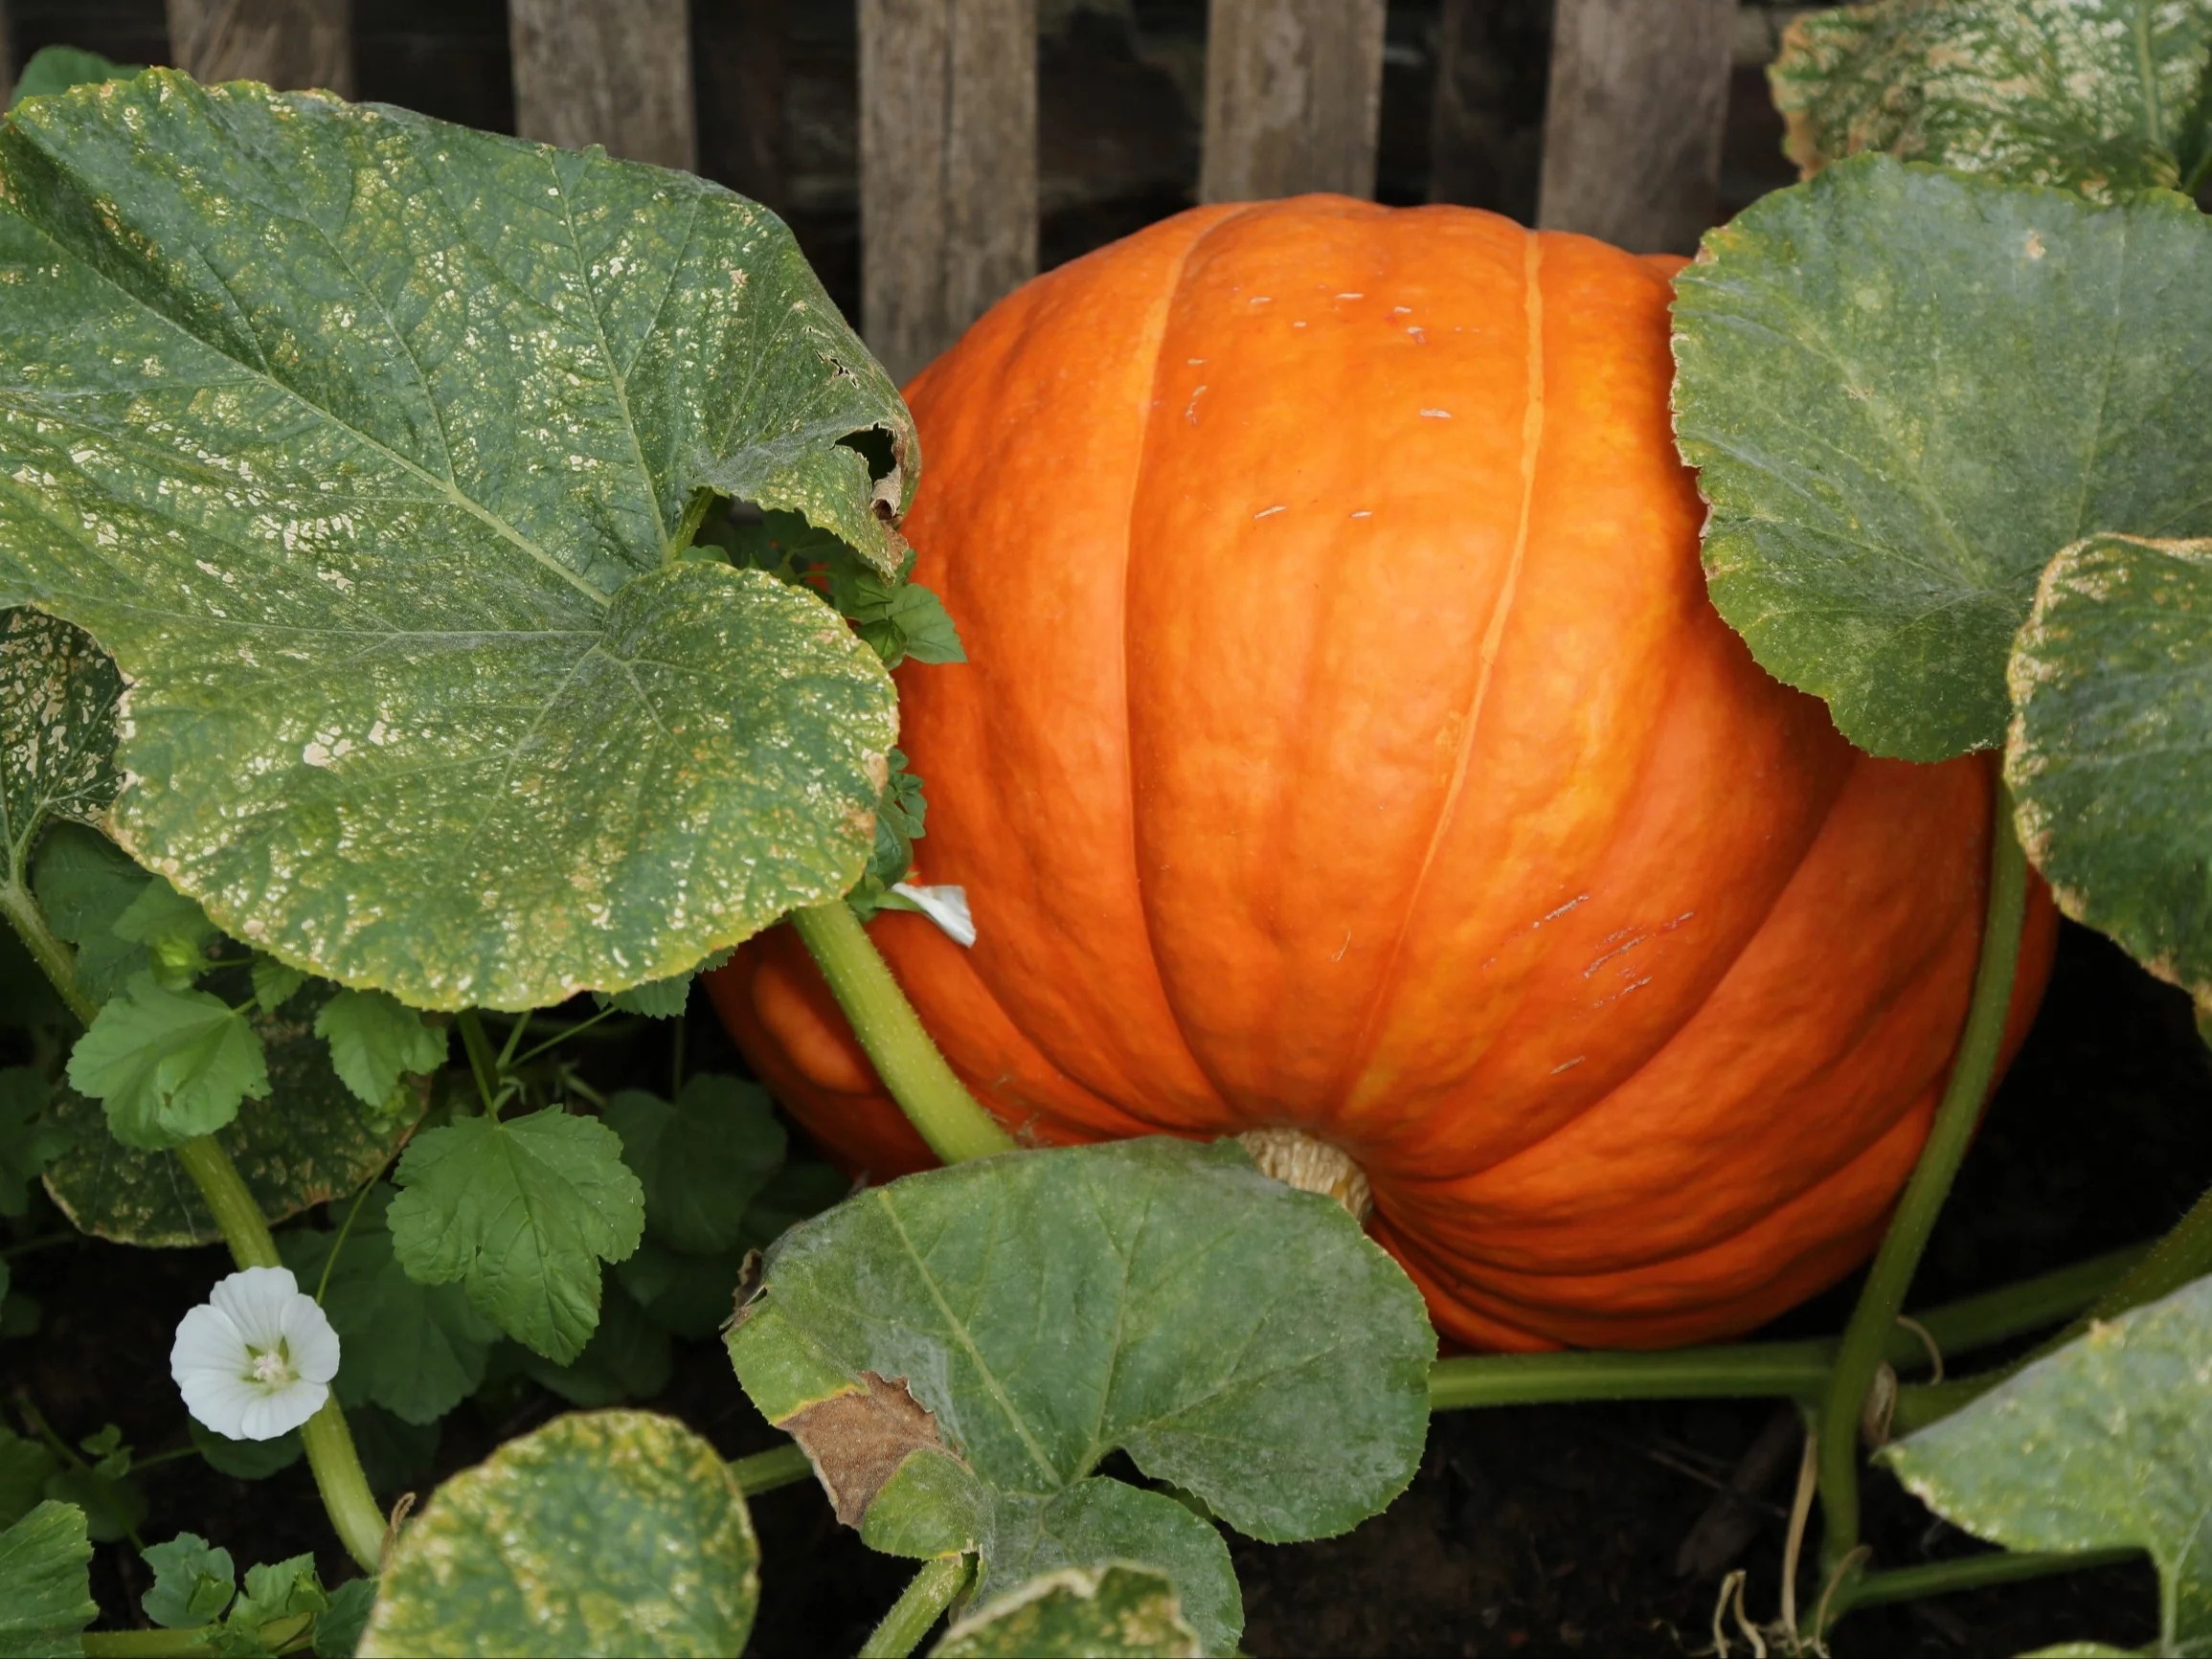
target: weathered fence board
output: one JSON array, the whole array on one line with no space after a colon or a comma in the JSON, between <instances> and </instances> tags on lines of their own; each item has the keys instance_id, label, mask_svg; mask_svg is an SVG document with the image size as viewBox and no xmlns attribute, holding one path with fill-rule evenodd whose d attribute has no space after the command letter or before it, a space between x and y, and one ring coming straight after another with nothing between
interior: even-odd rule
<instances>
[{"instance_id":1,"label":"weathered fence board","mask_svg":"<svg viewBox=\"0 0 2212 1659\"><path fill-rule=\"evenodd\" d=\"M1736 0L1557 0L1538 208L1540 225L1588 234L1637 252L1691 252L1713 218L1737 8Z\"/></svg>"},{"instance_id":2,"label":"weathered fence board","mask_svg":"<svg viewBox=\"0 0 2212 1659\"><path fill-rule=\"evenodd\" d=\"M859 39L862 330L871 349L901 382L925 366L995 300L1035 273L1037 256L1036 0L859 0Z\"/></svg>"},{"instance_id":3,"label":"weathered fence board","mask_svg":"<svg viewBox=\"0 0 2212 1659\"><path fill-rule=\"evenodd\" d=\"M1208 202L1269 198L1313 191L1331 191L1366 198L1374 192L1386 0L1210 0L1208 32L1205 129L1199 197Z\"/></svg>"},{"instance_id":4,"label":"weathered fence board","mask_svg":"<svg viewBox=\"0 0 2212 1659\"><path fill-rule=\"evenodd\" d=\"M573 148L598 143L615 155L678 168L694 168L697 161L696 126L687 0L508 0L518 132L524 137Z\"/></svg>"},{"instance_id":5,"label":"weathered fence board","mask_svg":"<svg viewBox=\"0 0 2212 1659\"><path fill-rule=\"evenodd\" d=\"M251 78L283 89L323 88L350 98L354 92L349 0L166 0L172 63L204 83Z\"/></svg>"}]
</instances>

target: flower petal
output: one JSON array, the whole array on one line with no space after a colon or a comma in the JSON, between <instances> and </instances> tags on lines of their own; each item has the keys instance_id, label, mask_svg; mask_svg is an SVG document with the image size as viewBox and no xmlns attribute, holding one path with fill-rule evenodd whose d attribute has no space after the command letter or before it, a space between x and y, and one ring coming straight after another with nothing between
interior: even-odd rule
<instances>
[{"instance_id":1,"label":"flower petal","mask_svg":"<svg viewBox=\"0 0 2212 1659\"><path fill-rule=\"evenodd\" d=\"M310 1382L327 1383L337 1374L340 1362L340 1340L324 1310L310 1297L301 1293L284 1309L282 1331L295 1375Z\"/></svg>"},{"instance_id":2,"label":"flower petal","mask_svg":"<svg viewBox=\"0 0 2212 1659\"><path fill-rule=\"evenodd\" d=\"M320 1409L330 1394L327 1385L322 1382L296 1381L279 1388L255 1390L256 1397L243 1412L241 1426L233 1437L253 1440L271 1440L304 1424Z\"/></svg>"},{"instance_id":3,"label":"flower petal","mask_svg":"<svg viewBox=\"0 0 2212 1659\"><path fill-rule=\"evenodd\" d=\"M226 1375L242 1376L249 1362L246 1343L229 1315L217 1307L203 1305L190 1309L179 1322L169 1359L172 1376L181 1385L188 1371L215 1371Z\"/></svg>"},{"instance_id":4,"label":"flower petal","mask_svg":"<svg viewBox=\"0 0 2212 1659\"><path fill-rule=\"evenodd\" d=\"M267 1391L233 1373L206 1369L176 1378L189 1413L206 1427L233 1439L256 1438L242 1428L251 1410L261 1402Z\"/></svg>"},{"instance_id":5,"label":"flower petal","mask_svg":"<svg viewBox=\"0 0 2212 1659\"><path fill-rule=\"evenodd\" d=\"M252 1267L231 1274L216 1284L210 1295L211 1305L228 1315L247 1343L257 1349L273 1348L282 1335L284 1313L290 1302L300 1294L295 1277L289 1269L279 1267Z\"/></svg>"}]
</instances>

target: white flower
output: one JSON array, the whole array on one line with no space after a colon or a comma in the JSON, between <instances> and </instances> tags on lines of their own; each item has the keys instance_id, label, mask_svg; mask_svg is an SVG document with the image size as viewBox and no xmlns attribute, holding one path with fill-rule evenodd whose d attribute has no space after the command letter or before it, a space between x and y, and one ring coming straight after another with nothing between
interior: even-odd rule
<instances>
[{"instance_id":1,"label":"white flower","mask_svg":"<svg viewBox=\"0 0 2212 1659\"><path fill-rule=\"evenodd\" d=\"M228 1276L214 1287L209 1303L190 1310L180 1322L170 1356L170 1370L192 1416L208 1428L232 1439L269 1440L302 1425L323 1406L339 1365L340 1342L327 1318L313 1298L301 1292L293 1273L282 1267L253 1267Z\"/></svg>"}]
</instances>

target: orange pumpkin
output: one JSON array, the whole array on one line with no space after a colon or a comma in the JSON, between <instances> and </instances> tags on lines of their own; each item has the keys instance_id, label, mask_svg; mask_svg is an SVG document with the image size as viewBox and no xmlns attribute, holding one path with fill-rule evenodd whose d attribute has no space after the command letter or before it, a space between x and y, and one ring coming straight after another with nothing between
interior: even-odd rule
<instances>
[{"instance_id":1,"label":"orange pumpkin","mask_svg":"<svg viewBox=\"0 0 2212 1659\"><path fill-rule=\"evenodd\" d=\"M1670 438L1667 271L1597 242L1454 207L1398 210L1323 196L1192 211L1039 279L1001 303L908 389L928 465L907 532L964 635L970 664L901 671L906 747L931 800L922 879L965 886L981 937L964 952L917 915L886 914L871 930L955 1067L1002 1121L1034 1142L1291 1127L1352 1158L1371 1185L1374 1235L1406 1265L1446 1336L1475 1347L1659 1346L1739 1334L1835 1280L1869 1252L1925 1136L1969 1002L1984 898L1993 774L1983 756L1929 768L1864 756L1836 734L1820 704L1769 679L1709 605L1698 564L1699 498ZM850 1163L885 1177L930 1161L878 1086L801 947L781 928L750 944L711 990L749 1057L804 1124ZM2037 888L2006 1052L2030 1019L2047 974L2056 918Z\"/></svg>"}]
</instances>

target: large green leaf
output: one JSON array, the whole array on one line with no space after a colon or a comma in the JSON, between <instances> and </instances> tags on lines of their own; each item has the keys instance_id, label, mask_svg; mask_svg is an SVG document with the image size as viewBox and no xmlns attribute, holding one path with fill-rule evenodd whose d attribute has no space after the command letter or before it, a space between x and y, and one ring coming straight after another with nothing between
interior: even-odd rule
<instances>
[{"instance_id":1,"label":"large green leaf","mask_svg":"<svg viewBox=\"0 0 2212 1659\"><path fill-rule=\"evenodd\" d=\"M1203 1652L1197 1634L1183 1617L1173 1582L1163 1576L1140 1568L1114 1565L1090 1569L1067 1569L1039 1578L959 1618L932 1650L933 1659L1075 1659L1081 1656L1108 1656L1112 1659L1184 1659Z\"/></svg>"},{"instance_id":2,"label":"large green leaf","mask_svg":"<svg viewBox=\"0 0 2212 1659\"><path fill-rule=\"evenodd\" d=\"M728 1339L739 1379L761 1411L805 1445L840 1511L875 1547L918 1557L979 1549L985 1600L1041 1572L1124 1560L1168 1572L1209 1650L1233 1644L1241 1616L1217 1535L1175 1499L1093 1474L1107 1454L1123 1449L1145 1473L1196 1494L1225 1520L1258 1538L1284 1540L1340 1534L1385 1507L1411 1478L1425 1440L1433 1335L1413 1286L1340 1206L1261 1177L1236 1144L1150 1139L990 1158L873 1188L784 1235L768 1254L763 1283Z\"/></svg>"},{"instance_id":3,"label":"large green leaf","mask_svg":"<svg viewBox=\"0 0 2212 1659\"><path fill-rule=\"evenodd\" d=\"M2159 1654L2212 1654L2212 1412L2206 1409L2208 1356L2212 1355L2212 1279L2201 1279L2171 1296L2091 1328L2086 1335L2009 1379L1963 1410L1885 1449L1883 1454L1911 1490L1940 1514L1979 1536L2021 1551L2076 1551L2131 1546L2144 1548L2158 1568L2162 1587Z\"/></svg>"},{"instance_id":4,"label":"large green leaf","mask_svg":"<svg viewBox=\"0 0 2212 1659\"><path fill-rule=\"evenodd\" d=\"M804 513L894 572L904 549L886 521L912 489L911 418L772 214L697 177L461 129L404 111L238 83L211 89L160 70L29 104L0 133L0 280L11 297L0 328L0 600L31 601L87 629L132 682L118 763L131 780L111 812L123 843L202 903L224 930L277 957L419 1006L523 1008L673 975L796 906L843 892L864 866L896 710L882 665L824 602L766 573L677 557L688 504L704 487ZM885 434L898 465L877 482L863 452Z\"/></svg>"},{"instance_id":5,"label":"large green leaf","mask_svg":"<svg viewBox=\"0 0 2212 1659\"><path fill-rule=\"evenodd\" d=\"M404 1190L386 1215L396 1258L411 1278L421 1284L462 1283L475 1307L511 1335L563 1364L576 1358L599 1320L600 1261L620 1261L636 1249L643 1235L643 1200L639 1178L621 1162L621 1142L604 1124L553 1108L511 1119L473 1116L425 1132L410 1146L395 1175Z\"/></svg>"},{"instance_id":6,"label":"large green leaf","mask_svg":"<svg viewBox=\"0 0 2212 1659\"><path fill-rule=\"evenodd\" d=\"M317 987L295 998L281 1016L256 1016L271 1085L267 1100L246 1099L237 1118L216 1133L272 1222L356 1191L393 1156L421 1112L422 1093L407 1090L380 1110L361 1103L332 1071L327 1045L312 1032L313 1020L328 987ZM192 1182L169 1154L136 1152L114 1141L98 1104L62 1089L48 1110L47 1119L64 1138L64 1148L45 1172L47 1191L79 1228L101 1237L142 1245L185 1246L217 1241L222 1235Z\"/></svg>"},{"instance_id":7,"label":"large green leaf","mask_svg":"<svg viewBox=\"0 0 2212 1659\"><path fill-rule=\"evenodd\" d=\"M74 1088L102 1102L111 1132L120 1143L136 1150L158 1153L220 1130L235 1119L244 1099L267 1099L271 1088L260 1041L246 1014L206 991L168 989L146 971L134 975L119 996L107 1001L71 1052L67 1078Z\"/></svg>"},{"instance_id":8,"label":"large green leaf","mask_svg":"<svg viewBox=\"0 0 2212 1659\"><path fill-rule=\"evenodd\" d=\"M2062 191L2011 188L1868 155L1764 199L1706 237L1701 258L1675 280L1676 433L1710 504L1704 552L1712 599L1772 674L1824 698L1843 733L1873 752L1927 761L2002 742L2008 715L2003 663L2053 550L2099 528L2157 536L2212 532L2212 423L2201 418L2202 389L2212 374L2212 220L2169 200L2101 209Z\"/></svg>"},{"instance_id":9,"label":"large green leaf","mask_svg":"<svg viewBox=\"0 0 2212 1659\"><path fill-rule=\"evenodd\" d=\"M1793 26L1769 74L1777 105L1787 118L1790 157L1808 173L1847 155L1872 149L2020 182L2070 187L2097 196L2148 188L2174 188L2203 156L2207 58L2212 56L2212 0L1882 0L1806 15Z\"/></svg>"},{"instance_id":10,"label":"large green leaf","mask_svg":"<svg viewBox=\"0 0 2212 1659\"><path fill-rule=\"evenodd\" d=\"M88 1567L92 1552L83 1513L72 1505L47 1500L0 1534L0 1651L27 1659L51 1659L82 1653L79 1634L99 1613L90 1594Z\"/></svg>"},{"instance_id":11,"label":"large green leaf","mask_svg":"<svg viewBox=\"0 0 2212 1659\"><path fill-rule=\"evenodd\" d=\"M45 823L56 818L96 822L115 794L115 708L123 686L112 662L80 630L26 607L0 611L0 836L5 838L5 878L18 890L28 879L30 852Z\"/></svg>"},{"instance_id":12,"label":"large green leaf","mask_svg":"<svg viewBox=\"0 0 2212 1659\"><path fill-rule=\"evenodd\" d=\"M2202 1006L2212 1006L2212 540L2161 542L2101 535L2065 549L2048 567L2011 661L2016 713L2006 760L2023 842L2067 914L2110 933L2157 975L2188 989Z\"/></svg>"},{"instance_id":13,"label":"large green leaf","mask_svg":"<svg viewBox=\"0 0 2212 1659\"><path fill-rule=\"evenodd\" d=\"M672 1420L636 1411L571 1415L504 1446L487 1462L446 1482L393 1550L358 1652L366 1659L426 1655L734 1655L742 1650L756 1609L757 1554L744 1500L727 1467L710 1445Z\"/></svg>"},{"instance_id":14,"label":"large green leaf","mask_svg":"<svg viewBox=\"0 0 2212 1659\"><path fill-rule=\"evenodd\" d=\"M380 1182L365 1196L346 1230L334 1264L329 1253L340 1235L312 1228L287 1229L277 1241L285 1265L309 1289L328 1281L320 1298L347 1356L333 1385L344 1405L374 1403L416 1424L434 1423L473 1393L484 1379L486 1356L500 1333L473 1308L460 1285L418 1285L396 1261L385 1217L396 1193Z\"/></svg>"}]
</instances>

